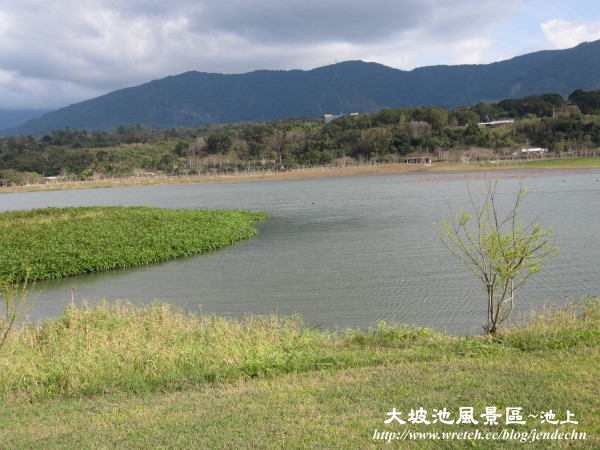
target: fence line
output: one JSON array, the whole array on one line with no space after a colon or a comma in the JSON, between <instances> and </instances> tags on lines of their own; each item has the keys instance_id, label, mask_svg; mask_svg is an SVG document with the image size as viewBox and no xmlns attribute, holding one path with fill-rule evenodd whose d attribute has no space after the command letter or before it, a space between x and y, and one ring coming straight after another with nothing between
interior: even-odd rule
<instances>
[{"instance_id":1,"label":"fence line","mask_svg":"<svg viewBox=\"0 0 600 450\"><path fill-rule=\"evenodd\" d=\"M201 179L255 177L280 173L289 173L313 171L328 171L335 169L353 167L373 167L390 163L385 161L367 160L369 161L358 161L353 164L337 164L321 166L305 166L296 168L284 169L247 170L216 171L207 173L181 175L155 174L135 175L120 177L95 178L84 180L70 180L66 178L48 181L43 183L25 183L16 186L37 187L50 187L59 183L64 185L83 186L97 184L135 184L154 183L161 180L171 180L175 178L182 182L197 182ZM600 148L598 149L575 152L567 152L558 154L528 155L524 157L517 155L497 156L493 158L473 158L476 162L493 161L497 163L525 163L533 160L556 159L583 157L600 157ZM0 186L7 187L8 181L0 178Z\"/></svg>"}]
</instances>

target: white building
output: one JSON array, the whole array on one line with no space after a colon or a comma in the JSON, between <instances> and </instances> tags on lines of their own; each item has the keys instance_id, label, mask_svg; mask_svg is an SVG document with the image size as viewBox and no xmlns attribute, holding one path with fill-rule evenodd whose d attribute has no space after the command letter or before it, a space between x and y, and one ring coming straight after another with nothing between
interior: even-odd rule
<instances>
[{"instance_id":1,"label":"white building","mask_svg":"<svg viewBox=\"0 0 600 450\"><path fill-rule=\"evenodd\" d=\"M514 123L514 119L509 119L505 120L499 120L487 122L482 122L478 123L479 126L488 127L496 127L504 125L506 125Z\"/></svg>"},{"instance_id":2,"label":"white building","mask_svg":"<svg viewBox=\"0 0 600 450\"><path fill-rule=\"evenodd\" d=\"M520 151L523 153L531 153L540 154L545 153L549 150L546 148L524 148Z\"/></svg>"}]
</instances>

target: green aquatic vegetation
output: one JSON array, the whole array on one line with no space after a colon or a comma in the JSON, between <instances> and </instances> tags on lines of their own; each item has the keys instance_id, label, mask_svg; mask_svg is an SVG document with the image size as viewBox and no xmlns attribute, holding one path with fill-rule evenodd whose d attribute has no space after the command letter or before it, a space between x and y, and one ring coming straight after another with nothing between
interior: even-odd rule
<instances>
[{"instance_id":1,"label":"green aquatic vegetation","mask_svg":"<svg viewBox=\"0 0 600 450\"><path fill-rule=\"evenodd\" d=\"M266 213L237 210L178 210L144 207L72 207L68 208L49 208L27 211L13 211L0 213L0 280L11 278L16 281L24 279L28 271L30 280L46 279L153 263L214 250L253 236L257 231L251 224L267 217Z\"/></svg>"}]
</instances>

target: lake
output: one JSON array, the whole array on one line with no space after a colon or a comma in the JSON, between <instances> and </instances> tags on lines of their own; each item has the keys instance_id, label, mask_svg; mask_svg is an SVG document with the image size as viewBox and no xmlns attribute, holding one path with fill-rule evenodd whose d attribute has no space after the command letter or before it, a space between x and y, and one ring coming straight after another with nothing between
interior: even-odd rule
<instances>
[{"instance_id":1,"label":"lake","mask_svg":"<svg viewBox=\"0 0 600 450\"><path fill-rule=\"evenodd\" d=\"M235 208L264 211L272 216L257 225L259 236L211 253L153 265L35 283L40 294L36 304L29 313L32 320L58 315L68 301L127 299L137 304L158 300L173 303L190 311L238 317L248 313L298 314L310 324L323 329L366 328L375 324L378 319L394 320L456 334L480 331L485 315L485 293L472 274L455 260L437 239L432 224L449 217L448 200L456 209L467 206L468 198L465 180L484 176L476 173L363 176L276 182L259 182L137 187L24 193L0 195L0 211L48 207L120 205L202 209ZM600 294L600 279L597 266L600 262L600 170L581 172L528 172L523 185L531 191L521 210L527 219L542 213L541 223L556 230L559 254L550 267L532 277L517 299L518 306L527 309L547 303L563 304L566 299ZM518 172L504 172L500 185L501 197L508 199L520 183ZM492 179L496 174L488 172L484 175Z\"/></svg>"}]
</instances>

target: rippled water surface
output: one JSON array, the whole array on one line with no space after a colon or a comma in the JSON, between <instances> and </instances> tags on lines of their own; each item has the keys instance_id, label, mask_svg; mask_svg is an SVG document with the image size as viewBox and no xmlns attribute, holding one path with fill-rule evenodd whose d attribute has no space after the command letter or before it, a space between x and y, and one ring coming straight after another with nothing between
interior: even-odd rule
<instances>
[{"instance_id":1,"label":"rippled water surface","mask_svg":"<svg viewBox=\"0 0 600 450\"><path fill-rule=\"evenodd\" d=\"M157 299L180 305L192 311L240 317L247 313L299 314L311 324L322 328L369 327L379 319L389 319L454 333L479 332L485 314L484 291L465 267L460 267L435 236L432 223L448 217L448 198L456 209L467 205L466 179L475 175L453 174L449 175L387 175L295 181L101 189L0 195L0 210L92 205L138 205L174 208L240 208L269 212L271 218L257 225L261 233L256 237L212 253L154 265L36 283L41 295L30 314L33 319L57 315L73 295L76 300L105 298L147 302ZM526 176L525 185L531 192L523 207L524 215L531 218L541 212L543 224L555 228L560 251L552 266L532 278L517 300L524 307L545 302L563 303L566 298L579 298L587 294L600 294L598 267L600 259L600 171L582 173L554 173ZM517 175L501 180L501 191L506 199L518 186Z\"/></svg>"}]
</instances>

